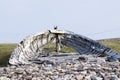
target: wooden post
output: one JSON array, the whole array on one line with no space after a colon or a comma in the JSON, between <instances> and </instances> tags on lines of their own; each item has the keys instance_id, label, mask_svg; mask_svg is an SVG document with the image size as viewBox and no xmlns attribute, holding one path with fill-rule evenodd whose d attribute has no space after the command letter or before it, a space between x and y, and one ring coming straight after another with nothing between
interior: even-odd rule
<instances>
[{"instance_id":1,"label":"wooden post","mask_svg":"<svg viewBox=\"0 0 120 80\"><path fill-rule=\"evenodd\" d=\"M57 31L58 27L57 26L53 28L55 29L53 30L49 30L49 32L55 35L56 41L56 52L59 52L60 50L60 42L59 37L62 37L60 36L65 34L65 32L64 31L58 30Z\"/></svg>"},{"instance_id":2,"label":"wooden post","mask_svg":"<svg viewBox=\"0 0 120 80\"><path fill-rule=\"evenodd\" d=\"M47 44L49 41L49 35L51 34L47 34Z\"/></svg>"},{"instance_id":3,"label":"wooden post","mask_svg":"<svg viewBox=\"0 0 120 80\"><path fill-rule=\"evenodd\" d=\"M59 37L58 36L60 35L56 34L56 52L59 52Z\"/></svg>"},{"instance_id":4,"label":"wooden post","mask_svg":"<svg viewBox=\"0 0 120 80\"><path fill-rule=\"evenodd\" d=\"M41 44L43 44L43 33L41 36Z\"/></svg>"}]
</instances>

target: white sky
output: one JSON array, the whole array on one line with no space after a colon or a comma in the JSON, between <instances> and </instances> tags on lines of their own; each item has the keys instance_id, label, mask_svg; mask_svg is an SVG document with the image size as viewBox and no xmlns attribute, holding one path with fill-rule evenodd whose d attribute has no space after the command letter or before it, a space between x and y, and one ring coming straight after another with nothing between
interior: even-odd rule
<instances>
[{"instance_id":1,"label":"white sky","mask_svg":"<svg viewBox=\"0 0 120 80\"><path fill-rule=\"evenodd\" d=\"M61 29L63 29L75 32L76 33L86 36L93 39L98 39L111 38L120 37L120 0L0 0L0 43L16 42L20 42L22 39L31 34L47 30L53 28L53 26L57 26Z\"/></svg>"}]
</instances>

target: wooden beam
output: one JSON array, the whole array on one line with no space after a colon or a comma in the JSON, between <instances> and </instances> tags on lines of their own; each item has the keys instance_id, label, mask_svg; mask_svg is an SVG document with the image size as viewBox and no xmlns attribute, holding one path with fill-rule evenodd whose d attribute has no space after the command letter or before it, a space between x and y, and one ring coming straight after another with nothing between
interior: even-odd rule
<instances>
[{"instance_id":1,"label":"wooden beam","mask_svg":"<svg viewBox=\"0 0 120 80\"><path fill-rule=\"evenodd\" d=\"M59 52L59 35L58 34L54 34L56 35L56 52Z\"/></svg>"}]
</instances>

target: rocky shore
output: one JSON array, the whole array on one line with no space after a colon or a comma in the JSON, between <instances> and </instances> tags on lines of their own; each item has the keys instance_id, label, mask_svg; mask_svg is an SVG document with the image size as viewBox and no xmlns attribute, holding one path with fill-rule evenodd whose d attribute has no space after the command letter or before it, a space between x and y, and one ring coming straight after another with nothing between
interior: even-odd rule
<instances>
[{"instance_id":1,"label":"rocky shore","mask_svg":"<svg viewBox=\"0 0 120 80\"><path fill-rule=\"evenodd\" d=\"M42 63L25 65L12 66L4 67L0 67L0 80L120 80L120 62L107 62L105 59L105 57L96 57L92 55L71 55L67 56L63 55L63 56L58 55L60 56L44 57L43 58L43 59L36 60L39 62L40 60L41 62Z\"/></svg>"}]
</instances>

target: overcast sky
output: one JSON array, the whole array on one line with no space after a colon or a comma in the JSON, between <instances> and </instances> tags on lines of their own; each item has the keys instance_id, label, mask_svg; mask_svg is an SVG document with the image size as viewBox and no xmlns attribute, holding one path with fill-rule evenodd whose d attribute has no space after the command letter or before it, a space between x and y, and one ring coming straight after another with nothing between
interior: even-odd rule
<instances>
[{"instance_id":1,"label":"overcast sky","mask_svg":"<svg viewBox=\"0 0 120 80\"><path fill-rule=\"evenodd\" d=\"M54 28L53 27L53 26L57 26L61 29L63 29L75 32L76 33L83 35L96 40L97 39L111 38L120 37L120 0L0 0L0 43L9 43L13 42L17 43L21 41L22 39L31 34L36 33L50 29Z\"/></svg>"}]
</instances>

